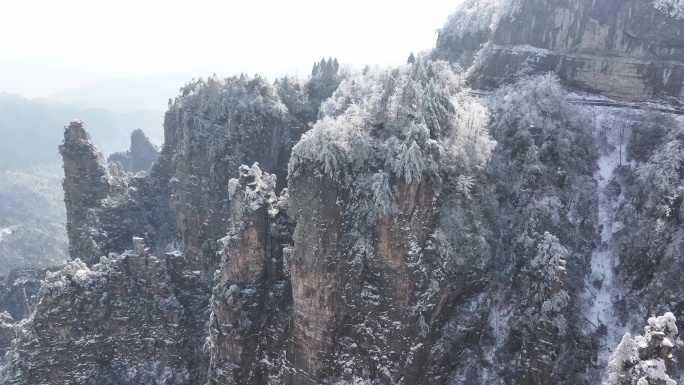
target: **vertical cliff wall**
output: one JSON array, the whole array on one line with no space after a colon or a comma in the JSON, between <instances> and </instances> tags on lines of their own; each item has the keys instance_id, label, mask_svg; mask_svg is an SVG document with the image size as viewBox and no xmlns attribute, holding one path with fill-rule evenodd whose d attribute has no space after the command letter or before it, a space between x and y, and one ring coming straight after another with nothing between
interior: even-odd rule
<instances>
[{"instance_id":1,"label":"vertical cliff wall","mask_svg":"<svg viewBox=\"0 0 684 385\"><path fill-rule=\"evenodd\" d=\"M436 50L438 56L464 60L469 64L475 60L471 75L472 84L477 87L492 88L503 82L511 82L523 75L555 71L569 86L610 96L632 100L664 99L674 101L682 97L684 82L684 20L662 8L656 8L655 2L636 0L632 1L534 0L506 0L502 1L471 1L452 16L439 34Z\"/></svg>"},{"instance_id":2,"label":"vertical cliff wall","mask_svg":"<svg viewBox=\"0 0 684 385\"><path fill-rule=\"evenodd\" d=\"M130 241L134 236L146 238L155 251L163 253L177 243L175 232L167 224L170 215L168 182L169 183L167 160L162 158L149 173L131 174L124 171L114 164L105 164L103 156L97 149L86 129L82 121L73 121L64 129L64 140L60 148L64 163L64 178L63 183L67 213L67 232L69 239L70 256L74 259L80 259L90 266L99 261L100 257L113 253L118 254L130 248Z\"/></svg>"},{"instance_id":3,"label":"vertical cliff wall","mask_svg":"<svg viewBox=\"0 0 684 385\"><path fill-rule=\"evenodd\" d=\"M270 383L279 376L282 365L282 352L289 327L291 308L289 274L284 265L283 253L291 246L293 223L283 209L285 196L279 202L274 193L276 180L274 175L263 173L256 164L251 167L241 166L238 178L230 180L231 207L230 212L230 228L227 235L219 241L222 245L220 270L216 271L216 280L211 301L210 330L206 345L210 355L209 384L249 384Z\"/></svg>"},{"instance_id":4,"label":"vertical cliff wall","mask_svg":"<svg viewBox=\"0 0 684 385\"><path fill-rule=\"evenodd\" d=\"M300 384L372 382L383 383L413 383L428 381L424 376L436 359L429 354L455 298L465 294L467 276L474 280L489 258L486 234L478 232L477 225L462 217L462 223L452 222L452 215L467 215L477 209L459 198L455 180L443 180L444 170L458 166L462 178L476 178L491 150L491 143L486 134L474 134L487 122L476 102L463 95L454 103L450 97L459 90L458 80L445 64L420 61L414 65L386 72L380 71L344 81L321 110L325 115L293 149L289 178L290 213L297 222L291 263L292 303L291 339L287 349L288 383ZM446 249L454 239L442 232L448 224L467 233L477 246L463 254ZM383 93L367 99L362 90L371 88L382 84ZM469 137L472 152L464 151L461 137ZM483 191L476 189L468 192L479 197ZM441 214L441 207L451 207L452 211Z\"/></svg>"}]
</instances>

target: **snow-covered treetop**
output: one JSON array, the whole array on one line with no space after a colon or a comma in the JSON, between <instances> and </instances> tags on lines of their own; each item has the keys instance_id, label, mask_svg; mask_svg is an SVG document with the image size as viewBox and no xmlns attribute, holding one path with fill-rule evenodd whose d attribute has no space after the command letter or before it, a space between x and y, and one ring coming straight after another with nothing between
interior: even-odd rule
<instances>
[{"instance_id":1,"label":"snow-covered treetop","mask_svg":"<svg viewBox=\"0 0 684 385\"><path fill-rule=\"evenodd\" d=\"M488 34L496 30L501 20L514 18L521 9L521 0L466 0L456 12L449 16L445 25L440 31L440 36L461 38L461 37L483 33Z\"/></svg>"},{"instance_id":2,"label":"snow-covered treetop","mask_svg":"<svg viewBox=\"0 0 684 385\"><path fill-rule=\"evenodd\" d=\"M210 154L223 153L226 147L237 138L242 138L257 134L264 129L269 129L267 120L281 118L288 110L280 100L276 88L264 78L259 76L252 77L241 75L227 78L210 77L206 80L200 79L187 84L180 89L180 95L170 107L168 118L177 119L176 126L181 128L182 146L186 148L197 144L197 139L209 136L213 138L209 150Z\"/></svg>"},{"instance_id":3,"label":"snow-covered treetop","mask_svg":"<svg viewBox=\"0 0 684 385\"><path fill-rule=\"evenodd\" d=\"M63 293L69 292L78 286L82 287L97 283L100 277L106 277L106 272L111 259L106 257L102 257L101 262L90 268L78 258L72 261L64 263L58 271L47 273L40 290L40 298L49 293L54 296Z\"/></svg>"},{"instance_id":4,"label":"snow-covered treetop","mask_svg":"<svg viewBox=\"0 0 684 385\"><path fill-rule=\"evenodd\" d=\"M497 120L521 127L527 127L531 126L542 127L567 112L571 112L571 108L566 101L566 92L563 88L558 77L552 73L542 76L523 78L514 85L501 87L492 99L492 113L497 115Z\"/></svg>"},{"instance_id":5,"label":"snow-covered treetop","mask_svg":"<svg viewBox=\"0 0 684 385\"><path fill-rule=\"evenodd\" d=\"M671 378L667 371L667 365L664 359L672 360L671 350L677 341L678 331L676 325L676 318L670 311L661 316L649 318L644 334L634 337L626 333L612 355L608 364L608 381L603 385L677 385L676 381Z\"/></svg>"},{"instance_id":6,"label":"snow-covered treetop","mask_svg":"<svg viewBox=\"0 0 684 385\"><path fill-rule=\"evenodd\" d=\"M324 171L337 179L345 178L346 174L382 170L409 181L429 175L439 179L439 162L447 158L458 158L458 162L471 169L482 166L487 160L493 145L486 132L488 117L484 108L460 90L460 78L455 75L448 63L422 60L391 70L367 70L365 74L357 73L344 80L330 98L322 104L320 111L321 118L294 148L289 166L289 174L296 176L306 164L315 163L322 165Z\"/></svg>"},{"instance_id":7,"label":"snow-covered treetop","mask_svg":"<svg viewBox=\"0 0 684 385\"><path fill-rule=\"evenodd\" d=\"M653 4L655 8L669 16L674 17L680 19L684 18L684 0L653 0Z\"/></svg>"},{"instance_id":8,"label":"snow-covered treetop","mask_svg":"<svg viewBox=\"0 0 684 385\"><path fill-rule=\"evenodd\" d=\"M276 198L274 192L276 184L276 179L275 175L262 172L257 162L250 167L243 165L239 167L239 177L230 179L228 190L230 198L233 200L236 194L240 194L242 199L239 203L242 207L242 211L255 211L270 202L275 202Z\"/></svg>"},{"instance_id":9,"label":"snow-covered treetop","mask_svg":"<svg viewBox=\"0 0 684 385\"><path fill-rule=\"evenodd\" d=\"M559 279L566 274L564 274L566 260L568 252L560 243L558 238L548 232L545 231L542 242L538 247L538 254L530 263L530 267L540 272L545 279L551 282Z\"/></svg>"},{"instance_id":10,"label":"snow-covered treetop","mask_svg":"<svg viewBox=\"0 0 684 385\"><path fill-rule=\"evenodd\" d=\"M672 312L667 312L662 316L648 318L648 324L644 329L644 334L641 341L640 336L636 337L641 346L644 343L650 344L657 339L658 343L666 346L673 347L678 335L678 329L676 325L676 319Z\"/></svg>"}]
</instances>

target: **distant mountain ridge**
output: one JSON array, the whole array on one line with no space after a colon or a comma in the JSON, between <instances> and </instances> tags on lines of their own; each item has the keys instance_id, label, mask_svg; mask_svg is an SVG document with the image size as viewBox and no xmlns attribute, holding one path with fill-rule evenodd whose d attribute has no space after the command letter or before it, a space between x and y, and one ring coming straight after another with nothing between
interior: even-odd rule
<instances>
[{"instance_id":1,"label":"distant mountain ridge","mask_svg":"<svg viewBox=\"0 0 684 385\"><path fill-rule=\"evenodd\" d=\"M180 87L188 80L187 75L183 74L158 74L146 77L122 77L107 79L95 82L69 90L56 93L42 100L63 102L86 108L107 108L120 113L128 113L143 110L157 111L161 117L167 108L167 100L176 96Z\"/></svg>"},{"instance_id":2,"label":"distant mountain ridge","mask_svg":"<svg viewBox=\"0 0 684 385\"><path fill-rule=\"evenodd\" d=\"M161 73L139 76L113 77L51 94L41 100L62 102L85 108L104 108L121 113L128 113L142 111L155 111L159 113L160 119L168 107L168 100L176 97L180 88L190 81L201 77L206 78L216 73L229 74L236 72L234 68L226 68L221 65L206 65L201 67L174 73Z\"/></svg>"},{"instance_id":3,"label":"distant mountain ridge","mask_svg":"<svg viewBox=\"0 0 684 385\"><path fill-rule=\"evenodd\" d=\"M0 133L3 139L0 143L0 169L20 168L27 169L43 164L57 163L59 159L57 148L61 141L64 122L74 119L83 119L91 122L92 134L102 145L103 151L108 154L128 148L128 139L131 131L140 128L155 142L160 142L163 136L162 127L163 113L151 111L142 111L127 113L118 113L102 108L82 108L56 102L28 100L17 95L0 93Z\"/></svg>"}]
</instances>

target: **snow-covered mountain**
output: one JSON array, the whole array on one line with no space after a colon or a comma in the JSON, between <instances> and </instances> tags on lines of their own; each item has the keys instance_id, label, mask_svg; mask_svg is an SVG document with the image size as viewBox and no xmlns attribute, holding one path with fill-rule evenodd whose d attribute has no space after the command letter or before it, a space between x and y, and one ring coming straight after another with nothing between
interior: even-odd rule
<instances>
[{"instance_id":1,"label":"snow-covered mountain","mask_svg":"<svg viewBox=\"0 0 684 385\"><path fill-rule=\"evenodd\" d=\"M548 384L671 385L684 380L678 330L684 317L681 249L684 193L684 121L679 106L684 84L684 25L678 2L629 0L467 0L439 33L436 49L395 68L353 70L333 59L317 62L308 78L283 77L272 83L259 76L212 77L187 83L171 102L164 118L165 142L150 172L132 174L105 162L84 122L75 120L65 127L62 153L71 262L45 278L32 316L14 326L17 334L0 377L5 384L75 383L80 384Z\"/></svg>"}]
</instances>

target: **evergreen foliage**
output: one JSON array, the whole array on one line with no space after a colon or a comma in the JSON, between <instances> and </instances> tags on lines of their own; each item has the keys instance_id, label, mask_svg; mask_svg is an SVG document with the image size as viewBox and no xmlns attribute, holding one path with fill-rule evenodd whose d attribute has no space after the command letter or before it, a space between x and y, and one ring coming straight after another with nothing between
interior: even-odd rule
<instances>
[{"instance_id":1,"label":"evergreen foliage","mask_svg":"<svg viewBox=\"0 0 684 385\"><path fill-rule=\"evenodd\" d=\"M666 14L670 16L675 18L680 19L684 18L684 1L680 0L654 0L653 4L657 9Z\"/></svg>"}]
</instances>

